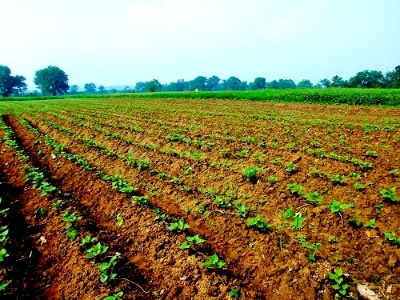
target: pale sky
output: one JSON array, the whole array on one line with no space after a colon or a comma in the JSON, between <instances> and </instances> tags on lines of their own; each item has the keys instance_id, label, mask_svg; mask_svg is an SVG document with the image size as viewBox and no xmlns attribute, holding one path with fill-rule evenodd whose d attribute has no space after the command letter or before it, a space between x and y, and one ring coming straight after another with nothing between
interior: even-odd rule
<instances>
[{"instance_id":1,"label":"pale sky","mask_svg":"<svg viewBox=\"0 0 400 300\"><path fill-rule=\"evenodd\" d=\"M85 83L94 82L97 86L133 85L137 82L157 79L162 83L168 83L180 79L191 80L200 75L208 77L216 75L223 79L233 76L249 82L260 76L270 80L283 78L293 79L296 83L303 79L310 79L313 83L338 75L346 79L363 70L378 70L385 73L400 65L400 0L182 0L121 0L105 1L83 0L0 0L0 64L10 67L13 75L21 75L27 78L28 88L34 88L33 79L35 71L51 65L59 67L69 75L69 85L76 84L82 88Z\"/></svg>"}]
</instances>

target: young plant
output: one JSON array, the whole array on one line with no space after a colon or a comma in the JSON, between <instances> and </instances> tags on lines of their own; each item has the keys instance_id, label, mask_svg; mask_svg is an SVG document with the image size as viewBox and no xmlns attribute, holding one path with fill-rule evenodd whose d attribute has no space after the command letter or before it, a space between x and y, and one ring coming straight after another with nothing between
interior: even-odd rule
<instances>
[{"instance_id":1,"label":"young plant","mask_svg":"<svg viewBox=\"0 0 400 300\"><path fill-rule=\"evenodd\" d=\"M220 196L216 196L214 201L213 204L217 205L219 207L224 208L228 208L232 206L230 202L225 199L225 198Z\"/></svg>"},{"instance_id":2,"label":"young plant","mask_svg":"<svg viewBox=\"0 0 400 300\"><path fill-rule=\"evenodd\" d=\"M329 275L329 279L333 281L333 283L332 287L336 292L335 298L346 297L346 295L348 292L349 285L344 283L343 272L341 268L338 269L334 272L336 273L330 273Z\"/></svg>"},{"instance_id":3,"label":"young plant","mask_svg":"<svg viewBox=\"0 0 400 300\"><path fill-rule=\"evenodd\" d=\"M279 176L273 175L272 175L267 178L268 182L272 183L272 184L277 182L279 178L277 177Z\"/></svg>"},{"instance_id":4,"label":"young plant","mask_svg":"<svg viewBox=\"0 0 400 300\"><path fill-rule=\"evenodd\" d=\"M334 183L340 185L342 185L346 183L347 182L347 178L343 175L338 174L334 174L332 175L328 175L329 180Z\"/></svg>"},{"instance_id":5,"label":"young plant","mask_svg":"<svg viewBox=\"0 0 400 300\"><path fill-rule=\"evenodd\" d=\"M119 292L113 295L103 298L103 300L118 300L122 299L123 293L122 291Z\"/></svg>"},{"instance_id":6,"label":"young plant","mask_svg":"<svg viewBox=\"0 0 400 300\"><path fill-rule=\"evenodd\" d=\"M239 289L235 287L236 288L232 288L229 292L229 295L233 298L239 298L240 296L240 291Z\"/></svg>"},{"instance_id":7,"label":"young plant","mask_svg":"<svg viewBox=\"0 0 400 300\"><path fill-rule=\"evenodd\" d=\"M63 208L64 202L62 200L59 200L55 201L52 205L52 209L54 210L58 210Z\"/></svg>"},{"instance_id":8,"label":"young plant","mask_svg":"<svg viewBox=\"0 0 400 300\"><path fill-rule=\"evenodd\" d=\"M304 187L296 183L291 183L293 184L288 184L286 187L286 189L290 190L291 193L297 195L303 195L304 193Z\"/></svg>"},{"instance_id":9,"label":"young plant","mask_svg":"<svg viewBox=\"0 0 400 300\"><path fill-rule=\"evenodd\" d=\"M0 262L4 262L4 259L8 256L9 256L5 248L1 248L0 251Z\"/></svg>"},{"instance_id":10,"label":"young plant","mask_svg":"<svg viewBox=\"0 0 400 300\"><path fill-rule=\"evenodd\" d=\"M80 221L83 217L81 216L77 216L74 212L70 212L66 211L62 214L62 220L66 222L67 224L67 228L71 227L73 223Z\"/></svg>"},{"instance_id":11,"label":"young plant","mask_svg":"<svg viewBox=\"0 0 400 300\"><path fill-rule=\"evenodd\" d=\"M101 242L98 242L96 245L89 249L87 251L86 257L90 259L102 254L103 254L108 250L108 246L102 245Z\"/></svg>"},{"instance_id":12,"label":"young plant","mask_svg":"<svg viewBox=\"0 0 400 300\"><path fill-rule=\"evenodd\" d=\"M354 188L358 191L364 190L365 189L365 185L358 182L355 182L354 184Z\"/></svg>"},{"instance_id":13,"label":"young plant","mask_svg":"<svg viewBox=\"0 0 400 300\"><path fill-rule=\"evenodd\" d=\"M183 218L182 218L176 222L171 223L170 226L167 227L169 230L178 232L179 233L186 229L190 228L190 226L189 225L185 223Z\"/></svg>"},{"instance_id":14,"label":"young plant","mask_svg":"<svg viewBox=\"0 0 400 300\"><path fill-rule=\"evenodd\" d=\"M123 222L123 219L120 214L121 213L117 213L116 216L116 220L117 226L120 226L118 227L122 226Z\"/></svg>"},{"instance_id":15,"label":"young plant","mask_svg":"<svg viewBox=\"0 0 400 300\"><path fill-rule=\"evenodd\" d=\"M200 235L197 235L193 236L187 236L186 239L188 241L184 241L179 247L181 249L194 249L196 245L201 244L205 242L206 241L198 236Z\"/></svg>"},{"instance_id":16,"label":"young plant","mask_svg":"<svg viewBox=\"0 0 400 300\"><path fill-rule=\"evenodd\" d=\"M295 230L299 230L303 228L305 219L300 212L298 212L293 216L292 221L291 228L292 226Z\"/></svg>"},{"instance_id":17,"label":"young plant","mask_svg":"<svg viewBox=\"0 0 400 300\"><path fill-rule=\"evenodd\" d=\"M1 226L0 229L0 244L3 245L5 244L8 238L8 236L9 230L7 225L3 226Z\"/></svg>"},{"instance_id":18,"label":"young plant","mask_svg":"<svg viewBox=\"0 0 400 300\"><path fill-rule=\"evenodd\" d=\"M297 170L297 168L296 164L292 162L288 162L285 167L285 171L288 173L295 173Z\"/></svg>"},{"instance_id":19,"label":"young plant","mask_svg":"<svg viewBox=\"0 0 400 300\"><path fill-rule=\"evenodd\" d=\"M261 169L263 168L250 167L246 167L242 172L243 176L247 178L250 182L255 183L257 180L257 173L263 170Z\"/></svg>"},{"instance_id":20,"label":"young plant","mask_svg":"<svg viewBox=\"0 0 400 300\"><path fill-rule=\"evenodd\" d=\"M110 281L114 279L117 275L114 271L115 266L117 262L118 257L115 255L111 257L109 261L106 261L99 265L98 269L101 271L100 277L100 281L103 283L107 282L105 281Z\"/></svg>"},{"instance_id":21,"label":"young plant","mask_svg":"<svg viewBox=\"0 0 400 300\"><path fill-rule=\"evenodd\" d=\"M209 259L208 261L202 263L203 266L209 269L220 269L226 264L225 261L221 260L218 256L218 255L214 253Z\"/></svg>"},{"instance_id":22,"label":"young plant","mask_svg":"<svg viewBox=\"0 0 400 300\"><path fill-rule=\"evenodd\" d=\"M272 227L272 225L266 222L260 215L256 215L255 217L249 218L247 222L247 226L252 227L254 227L261 231L266 231Z\"/></svg>"},{"instance_id":23,"label":"young plant","mask_svg":"<svg viewBox=\"0 0 400 300\"><path fill-rule=\"evenodd\" d=\"M353 207L353 203L343 203L343 204L338 200L333 200L330 205L331 212L334 213L340 214L341 213L345 210L349 208Z\"/></svg>"},{"instance_id":24,"label":"young plant","mask_svg":"<svg viewBox=\"0 0 400 300\"><path fill-rule=\"evenodd\" d=\"M394 177L400 176L398 175L400 174L398 169L396 168L389 171L390 176L391 175Z\"/></svg>"},{"instance_id":25,"label":"young plant","mask_svg":"<svg viewBox=\"0 0 400 300\"><path fill-rule=\"evenodd\" d=\"M38 219L42 217L46 216L47 212L46 209L45 209L41 207L40 207L36 209L35 212L35 218Z\"/></svg>"},{"instance_id":26,"label":"young plant","mask_svg":"<svg viewBox=\"0 0 400 300\"><path fill-rule=\"evenodd\" d=\"M309 260L313 262L315 262L316 259L315 256L318 250L323 246L321 243L317 243L313 244L308 241L306 237L302 236L303 237L299 237L299 241L302 247L312 250L312 251L309 255Z\"/></svg>"},{"instance_id":27,"label":"young plant","mask_svg":"<svg viewBox=\"0 0 400 300\"><path fill-rule=\"evenodd\" d=\"M384 233L385 239L386 239L390 241L393 245L400 245L400 237L397 237L395 233L393 232L389 233L391 232L386 232Z\"/></svg>"},{"instance_id":28,"label":"young plant","mask_svg":"<svg viewBox=\"0 0 400 300\"><path fill-rule=\"evenodd\" d=\"M382 198L391 202L398 202L400 201L397 197L396 187L394 186L388 189L382 189L380 192L380 194Z\"/></svg>"},{"instance_id":29,"label":"young plant","mask_svg":"<svg viewBox=\"0 0 400 300\"><path fill-rule=\"evenodd\" d=\"M131 200L134 202L136 202L142 205L147 205L148 201L148 196L132 196Z\"/></svg>"},{"instance_id":30,"label":"young plant","mask_svg":"<svg viewBox=\"0 0 400 300\"><path fill-rule=\"evenodd\" d=\"M248 215L249 209L245 204L244 204L240 202L235 202L234 205L237 208L236 215L242 217L246 217L247 213Z\"/></svg>"},{"instance_id":31,"label":"young plant","mask_svg":"<svg viewBox=\"0 0 400 300\"><path fill-rule=\"evenodd\" d=\"M75 241L79 233L80 232L76 229L68 228L66 232L68 237L73 241Z\"/></svg>"},{"instance_id":32,"label":"young plant","mask_svg":"<svg viewBox=\"0 0 400 300\"><path fill-rule=\"evenodd\" d=\"M319 191L314 191L314 192L306 194L304 194L304 198L308 201L314 204L319 205L322 203L323 198L324 197L317 192Z\"/></svg>"},{"instance_id":33,"label":"young plant","mask_svg":"<svg viewBox=\"0 0 400 300\"><path fill-rule=\"evenodd\" d=\"M91 244L96 241L96 238L94 237L89 236L91 235L85 235L82 239L80 244L79 245L83 247Z\"/></svg>"},{"instance_id":34,"label":"young plant","mask_svg":"<svg viewBox=\"0 0 400 300\"><path fill-rule=\"evenodd\" d=\"M367 228L374 228L375 226L375 221L376 221L374 217L373 219L371 219L364 224L364 227Z\"/></svg>"}]
</instances>

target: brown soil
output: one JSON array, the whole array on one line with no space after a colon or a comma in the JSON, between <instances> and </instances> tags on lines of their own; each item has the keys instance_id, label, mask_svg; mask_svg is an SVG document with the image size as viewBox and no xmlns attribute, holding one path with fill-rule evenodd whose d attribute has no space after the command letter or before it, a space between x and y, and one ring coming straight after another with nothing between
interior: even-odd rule
<instances>
[{"instance_id":1,"label":"brown soil","mask_svg":"<svg viewBox=\"0 0 400 300\"><path fill-rule=\"evenodd\" d=\"M240 288L240 299L334 299L329 274L340 267L354 279L366 284L382 297L395 300L400 297L400 250L385 240L384 233L398 231L400 215L397 205L382 201L378 191L393 186L400 189L398 177L388 175L388 171L394 169L398 160L396 137L399 131L381 130L368 134L360 126L371 116L376 118L390 112L393 118L399 118L397 110L338 108L318 106L278 105L269 108L278 115L302 118L311 113L320 120L345 119L346 115L357 111L356 126L334 126L314 124L304 131L304 124L285 122L271 124L267 120L249 119L245 123L234 118L234 112L208 117L205 110L223 108L222 102L214 101L212 106L201 107L202 101L194 101L193 107L184 109L180 100L169 105L182 113L177 115L155 104L151 114L131 113L129 118L114 122L115 115L124 115L111 110L97 119L84 116L99 113L87 108L58 112L59 118L49 112L23 114L33 127L64 145L67 151L85 158L94 167L109 174L119 174L133 185L140 187L139 193L149 196L150 207L134 204L123 194L119 193L92 171L85 171L61 156L51 157L54 150L22 125L14 115L5 117L6 122L15 132L19 144L30 155L32 164L43 170L53 184L63 192L62 198L70 209L85 217L80 229L96 237L110 247L110 253L122 253L117 270L120 279L105 285L99 283L97 265L85 258L84 250L68 239L60 214L50 209L52 199L47 199L25 182L21 163L14 152L2 144L2 151L9 154L0 158L1 172L19 205L12 208L10 215L20 215L25 229L9 241L22 240L24 246L15 250L21 257L24 249L35 249L37 256L23 272L13 272L12 262L7 273L14 274L13 285L25 285L21 297L35 291L34 297L58 298L101 299L120 290L124 291L124 299L230 299L229 292L234 287ZM233 207L226 209L217 206L207 190L216 190L222 197L234 192L238 200L250 208L249 216L260 215L273 225L273 230L261 232L246 227L247 218L237 216ZM198 252L178 250L186 235L170 233L165 222L155 220L154 208L158 208L176 218L184 217L192 234L198 234L207 240ZM166 135L172 132L181 132L186 128L198 128L183 134L190 140L201 139L214 142L214 147L199 149L205 156L200 160L176 156L165 151L171 147L179 152L194 150L193 145L168 141ZM373 162L372 170L362 170L354 164L313 155L300 148L319 140L318 149ZM306 192L319 191L325 196L322 205L315 206L286 190L287 183L302 184ZM151 164L146 171L131 167L117 155L126 155L133 150L137 159L145 153ZM281 215L289 207L302 214L306 220L302 229L295 231ZM202 267L201 263L215 252L227 262L226 267L215 272ZM298 239L302 235L312 244L323 243L322 248L316 254L316 262L307 259L311 251L302 247ZM329 202L337 198L343 203L354 203L354 207L338 215L330 212ZM263 167L254 184L242 176L242 169L250 165ZM245 103L237 102L235 114L252 115L263 108L258 104L251 108ZM346 220L354 216L364 224L373 217L376 221L374 228L352 227ZM224 157L218 150L228 147L232 154L247 148L249 152L244 158ZM345 174L348 181L342 185L335 184L326 178L332 174ZM110 131L137 141L131 144L95 128L100 125ZM34 219L34 210L41 205L50 213L44 218ZM107 153L85 143L83 139L90 139L112 151ZM74 137L44 122L49 121L71 129ZM293 175L285 171L286 162L295 162L298 169ZM258 143L244 143L239 140L244 136L258 137ZM310 167L318 168L324 176L316 177L309 174ZM364 191L357 191L352 187L356 181L368 186ZM365 154L368 149L378 149L378 158L370 157ZM145 132L135 133L124 128L139 125ZM207 205L208 215L196 212L203 203ZM124 220L123 226L117 226L115 218L118 212ZM280 179L274 185L267 180L273 174ZM341 144L345 133L345 145L351 146L351 155ZM144 142L159 145L153 150L145 147ZM361 179L350 178L349 173L361 173ZM205 114L200 117L190 114L194 109ZM190 174L185 176L182 171L188 166L192 168ZM328 243L328 237L337 237L338 243ZM280 145L276 148L268 146L272 139ZM151 170L170 175L166 177L155 175ZM285 148L290 141L296 144L294 149ZM262 160L253 159L254 153L261 153ZM379 204L385 205L380 214L375 207ZM281 157L281 163L274 164L269 161ZM87 114L79 119L75 116L85 110ZM264 143L260 143L260 133L267 137ZM173 182L174 177L182 178L184 183ZM319 113L320 108L329 111L330 115ZM162 130L156 126L161 123L166 125ZM219 136L209 137L218 129ZM356 295L355 284L350 290ZM186 184L191 191L183 189Z\"/></svg>"}]
</instances>

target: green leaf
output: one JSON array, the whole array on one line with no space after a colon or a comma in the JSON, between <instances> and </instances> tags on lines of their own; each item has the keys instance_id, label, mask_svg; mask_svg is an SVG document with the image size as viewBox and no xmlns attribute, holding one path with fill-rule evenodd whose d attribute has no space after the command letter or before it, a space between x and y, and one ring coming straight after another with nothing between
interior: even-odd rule
<instances>
[{"instance_id":1,"label":"green leaf","mask_svg":"<svg viewBox=\"0 0 400 300\"><path fill-rule=\"evenodd\" d=\"M183 249L189 249L190 248L189 244L185 241L179 246L179 249L185 250Z\"/></svg>"},{"instance_id":2,"label":"green leaf","mask_svg":"<svg viewBox=\"0 0 400 300\"><path fill-rule=\"evenodd\" d=\"M106 272L104 272L100 274L100 280L103 284L104 283L108 280L108 276Z\"/></svg>"}]
</instances>

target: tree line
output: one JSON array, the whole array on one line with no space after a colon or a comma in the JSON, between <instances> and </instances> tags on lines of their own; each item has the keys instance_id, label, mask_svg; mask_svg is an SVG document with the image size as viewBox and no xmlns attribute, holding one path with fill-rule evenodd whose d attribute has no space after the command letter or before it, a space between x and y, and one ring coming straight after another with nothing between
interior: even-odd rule
<instances>
[{"instance_id":1,"label":"tree line","mask_svg":"<svg viewBox=\"0 0 400 300\"><path fill-rule=\"evenodd\" d=\"M93 82L84 84L84 92L89 93L140 92L138 93L149 92L186 91L210 91L235 90L287 89L302 88L400 88L400 65L393 70L384 74L380 71L372 70L367 70L359 72L348 80L344 80L343 78L336 75L330 79L324 78L314 85L310 80L306 79L302 80L296 84L292 79L283 79L268 81L263 77L258 77L252 82L242 81L238 78L234 76L225 79L221 79L215 75L208 78L204 76L199 76L192 80L186 81L182 79L166 84L162 84L156 79L146 82L137 82L134 89L127 87L121 91L115 89L107 90L103 85L97 86ZM35 72L34 82L37 88L41 91L43 95L73 94L82 93L78 85L68 85L68 75L58 67L50 66ZM12 76L11 71L9 67L0 65L0 95L4 97L13 96L21 96L26 95L27 88L25 77L18 75Z\"/></svg>"}]
</instances>

